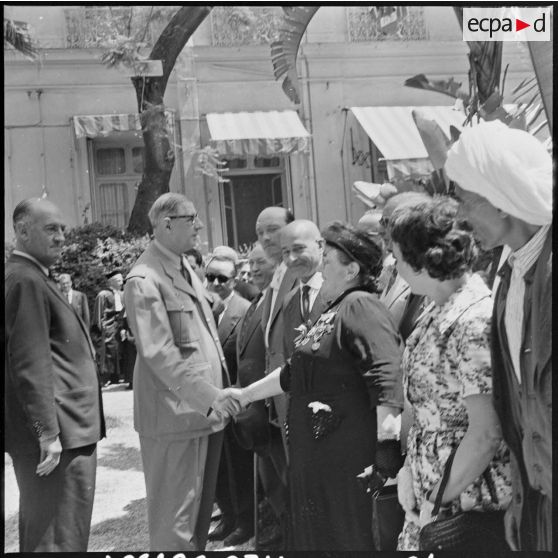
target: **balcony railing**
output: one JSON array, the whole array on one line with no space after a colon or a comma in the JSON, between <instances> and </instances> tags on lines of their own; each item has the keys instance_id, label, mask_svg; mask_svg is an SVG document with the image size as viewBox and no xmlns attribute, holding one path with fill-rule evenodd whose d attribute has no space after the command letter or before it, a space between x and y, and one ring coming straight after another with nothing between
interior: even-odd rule
<instances>
[{"instance_id":1,"label":"balcony railing","mask_svg":"<svg viewBox=\"0 0 558 558\"><path fill-rule=\"evenodd\" d=\"M210 14L211 34L211 41L213 46L235 46L265 44L271 43L275 38L282 21L282 11L280 7L267 7L219 6L214 8Z\"/></svg>"},{"instance_id":2,"label":"balcony railing","mask_svg":"<svg viewBox=\"0 0 558 558\"><path fill-rule=\"evenodd\" d=\"M88 48L97 47L120 36L137 36L149 46L153 45L172 16L178 8L177 6L141 6L109 6L105 7L89 6L83 6L65 9L66 29L66 47L71 48Z\"/></svg>"},{"instance_id":3,"label":"balcony railing","mask_svg":"<svg viewBox=\"0 0 558 558\"><path fill-rule=\"evenodd\" d=\"M419 6L410 6L405 8L397 7L397 19L395 23L387 28L382 28L380 15L377 8L364 6L360 7L347 7L347 22L349 42L359 42L393 40L428 40L428 34L424 19L423 8Z\"/></svg>"}]
</instances>

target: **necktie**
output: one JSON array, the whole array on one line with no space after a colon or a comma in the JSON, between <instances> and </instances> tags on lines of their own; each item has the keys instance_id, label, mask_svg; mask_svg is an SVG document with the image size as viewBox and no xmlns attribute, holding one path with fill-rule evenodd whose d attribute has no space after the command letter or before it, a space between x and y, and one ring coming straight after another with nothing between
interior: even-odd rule
<instances>
[{"instance_id":1,"label":"necktie","mask_svg":"<svg viewBox=\"0 0 558 558\"><path fill-rule=\"evenodd\" d=\"M308 321L310 312L310 303L309 296L310 286L304 285L301 290L301 305L303 322L305 323Z\"/></svg>"},{"instance_id":2,"label":"necktie","mask_svg":"<svg viewBox=\"0 0 558 558\"><path fill-rule=\"evenodd\" d=\"M185 264L183 259L181 259L181 273L187 282L191 285L192 285L190 274Z\"/></svg>"},{"instance_id":3,"label":"necktie","mask_svg":"<svg viewBox=\"0 0 558 558\"><path fill-rule=\"evenodd\" d=\"M240 344L243 345L248 329L248 325L249 325L254 314L258 306L258 303L262 296L262 292L260 292L255 298L252 302L251 306L248 309L245 316L242 329L240 333Z\"/></svg>"}]
</instances>

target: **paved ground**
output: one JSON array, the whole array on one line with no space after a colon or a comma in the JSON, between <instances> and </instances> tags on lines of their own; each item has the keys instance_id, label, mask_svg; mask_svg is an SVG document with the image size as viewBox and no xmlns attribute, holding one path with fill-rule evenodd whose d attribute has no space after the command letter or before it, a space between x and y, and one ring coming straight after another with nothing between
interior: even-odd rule
<instances>
[{"instance_id":1,"label":"paved ground","mask_svg":"<svg viewBox=\"0 0 558 558\"><path fill-rule=\"evenodd\" d=\"M107 438L98 444L98 461L97 484L89 545L88 551L136 551L149 550L145 501L145 491L138 437L132 426L132 410L133 398L132 391L126 390L124 385L111 386L103 391L103 399L107 424ZM10 458L5 456L5 552L18 552L17 516L18 512L18 492ZM254 548L253 539L241 546L230 548L237 550L250 550ZM209 543L206 550L224 550L223 543Z\"/></svg>"}]
</instances>

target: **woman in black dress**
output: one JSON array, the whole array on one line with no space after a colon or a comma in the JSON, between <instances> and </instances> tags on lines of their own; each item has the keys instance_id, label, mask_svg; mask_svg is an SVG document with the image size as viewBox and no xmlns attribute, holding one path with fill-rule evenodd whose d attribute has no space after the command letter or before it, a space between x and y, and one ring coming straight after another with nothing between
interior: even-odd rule
<instances>
[{"instance_id":1,"label":"woman in black dress","mask_svg":"<svg viewBox=\"0 0 558 558\"><path fill-rule=\"evenodd\" d=\"M400 363L402 347L398 333L389 313L373 293L373 279L381 266L381 250L366 233L336 221L322 231L325 243L323 270L325 295L332 303L308 331L302 327L290 363L242 390L233 390L242 405L287 391L290 395L288 422L289 477L291 526L290 550L372 550L371 518L371 499L356 478L363 470L381 456L385 475L395 476L400 459L399 444L392 433L382 431L385 417L397 417L403 405ZM377 432L385 441L377 444Z\"/></svg>"}]
</instances>

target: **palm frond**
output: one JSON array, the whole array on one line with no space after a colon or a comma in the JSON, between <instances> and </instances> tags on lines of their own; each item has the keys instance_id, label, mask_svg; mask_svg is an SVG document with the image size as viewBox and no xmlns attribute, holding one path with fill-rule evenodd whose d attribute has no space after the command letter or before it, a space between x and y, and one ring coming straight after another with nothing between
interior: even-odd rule
<instances>
[{"instance_id":1,"label":"palm frond","mask_svg":"<svg viewBox=\"0 0 558 558\"><path fill-rule=\"evenodd\" d=\"M27 23L4 18L4 24L3 28L4 32L4 45L12 48L18 51L31 60L36 60L38 56L38 50L33 41L29 32Z\"/></svg>"},{"instance_id":2,"label":"palm frond","mask_svg":"<svg viewBox=\"0 0 558 558\"><path fill-rule=\"evenodd\" d=\"M310 21L319 7L289 7L283 7L284 17L284 25L279 31L279 38L271 44L271 57L274 71L274 75L277 80L283 78L282 89L292 102L296 104L300 103L299 85L296 67L296 60L300 43L306 29Z\"/></svg>"}]
</instances>

